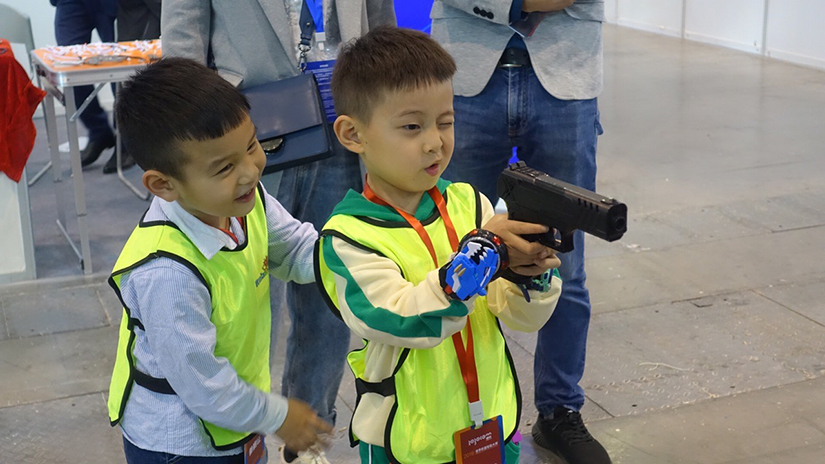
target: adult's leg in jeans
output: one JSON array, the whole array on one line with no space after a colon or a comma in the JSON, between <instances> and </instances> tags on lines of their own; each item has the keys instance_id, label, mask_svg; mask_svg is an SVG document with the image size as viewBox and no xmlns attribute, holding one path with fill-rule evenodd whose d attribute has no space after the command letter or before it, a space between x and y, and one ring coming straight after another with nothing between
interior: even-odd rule
<instances>
[{"instance_id":1,"label":"adult's leg in jeans","mask_svg":"<svg viewBox=\"0 0 825 464\"><path fill-rule=\"evenodd\" d=\"M595 189L597 136L601 133L596 99L567 101L556 99L543 89L532 69L524 70L526 92L522 95L526 117L526 125L516 141L519 147L519 157L531 167L546 172L556 178L591 190ZM535 401L538 412L544 416L551 415L555 407L562 406L578 411L584 403L584 391L578 384L584 372L586 343L591 310L588 290L585 286L584 255L584 240L582 231L574 235L574 251L559 255L563 266L559 269L563 284L563 291L555 311L548 323L539 331L534 362Z\"/></svg>"},{"instance_id":2,"label":"adult's leg in jeans","mask_svg":"<svg viewBox=\"0 0 825 464\"><path fill-rule=\"evenodd\" d=\"M92 31L96 26L95 12L89 8L88 0L58 0L55 15L55 34L58 45L71 45L87 43L91 40ZM112 136L112 131L109 125L107 115L100 106L96 97L79 117L88 131L90 139L106 138ZM78 108L93 91L93 86L84 86L74 87L75 98ZM100 36L104 40L108 39ZM106 36L111 41L111 37Z\"/></svg>"},{"instance_id":3,"label":"adult's leg in jeans","mask_svg":"<svg viewBox=\"0 0 825 464\"><path fill-rule=\"evenodd\" d=\"M495 189L497 178L506 166L512 151L508 133L507 86L509 75L507 70L500 69L495 71L484 90L478 95L471 97L454 97L455 121L455 145L453 157L443 176L447 180L458 182L466 182L474 185L495 204L496 198Z\"/></svg>"},{"instance_id":4,"label":"adult's leg in jeans","mask_svg":"<svg viewBox=\"0 0 825 464\"><path fill-rule=\"evenodd\" d=\"M350 333L348 327L331 313L315 284L301 285L295 284L279 285L273 279L272 305L287 306L292 324L288 335L286 359L282 381L282 394L289 397L295 397L307 402L316 410L321 418L334 423L336 416L335 401L345 365L345 359L349 346ZM311 222L319 229L323 226L335 206L350 188L361 191L360 170L358 157L336 144L336 155L321 161L300 166L284 171L278 191L277 198L292 215L301 220Z\"/></svg>"}]
</instances>

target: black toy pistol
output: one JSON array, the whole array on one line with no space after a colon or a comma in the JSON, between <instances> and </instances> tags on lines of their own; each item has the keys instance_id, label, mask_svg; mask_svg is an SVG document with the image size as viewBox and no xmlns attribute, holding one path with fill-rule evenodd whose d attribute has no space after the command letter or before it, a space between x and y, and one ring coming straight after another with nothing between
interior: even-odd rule
<instances>
[{"instance_id":1,"label":"black toy pistol","mask_svg":"<svg viewBox=\"0 0 825 464\"><path fill-rule=\"evenodd\" d=\"M545 225L550 227L550 231L544 234L525 236L528 241L537 241L559 252L567 252L573 249L573 232L578 229L609 242L617 240L622 237L627 228L627 205L616 200L556 179L543 172L527 167L523 160L508 166L498 179L497 186L497 194L506 202L509 219Z\"/></svg>"}]
</instances>

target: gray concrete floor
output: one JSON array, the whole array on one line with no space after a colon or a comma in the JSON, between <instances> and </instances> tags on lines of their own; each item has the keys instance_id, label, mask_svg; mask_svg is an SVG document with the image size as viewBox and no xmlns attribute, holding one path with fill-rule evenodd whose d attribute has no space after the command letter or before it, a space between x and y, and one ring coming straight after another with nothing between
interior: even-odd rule
<instances>
[{"instance_id":1,"label":"gray concrete floor","mask_svg":"<svg viewBox=\"0 0 825 464\"><path fill-rule=\"evenodd\" d=\"M724 49L611 26L605 26L605 90L600 103L605 134L600 141L598 190L626 202L630 208L629 231L621 241L609 244L589 239L587 268L594 312L590 331L587 370L582 382L588 397L583 413L592 432L605 444L616 463L825 463L825 186L825 73ZM38 280L0 288L0 462L72 463L123 462L119 432L108 426L104 401L113 359L119 310L116 299L102 281L145 204L112 177L99 173L106 156L86 173L95 275L82 277L72 254L55 227L55 198L49 177L31 188ZM521 432L528 432L533 421L531 368L535 337L530 334L508 334L526 397ZM340 424L347 424L355 396L352 379L346 378L339 395ZM340 430L329 457L340 463L358 462ZM555 458L533 447L528 438L524 463L559 463ZM45 136L42 129L30 165L32 174L47 161ZM70 208L72 195L67 184L63 197Z\"/></svg>"}]
</instances>

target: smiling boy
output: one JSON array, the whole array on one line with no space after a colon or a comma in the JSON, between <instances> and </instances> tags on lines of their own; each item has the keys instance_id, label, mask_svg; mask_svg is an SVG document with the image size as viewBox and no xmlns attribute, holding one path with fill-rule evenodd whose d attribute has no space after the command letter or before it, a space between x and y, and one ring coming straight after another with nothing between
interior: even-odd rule
<instances>
[{"instance_id":1,"label":"smiling boy","mask_svg":"<svg viewBox=\"0 0 825 464\"><path fill-rule=\"evenodd\" d=\"M317 235L312 225L295 220L259 184L266 158L257 140L245 97L213 71L191 60L170 58L151 65L136 74L119 93L115 115L126 146L144 171L143 185L156 196L128 240L109 280L124 308L115 365L109 392L109 420L121 427L127 463L172 462L187 456L186 463L245 463L245 455L264 448L262 436L276 432L290 449L303 450L316 442L318 433L331 430L305 403L270 393L269 350L271 322L268 271L280 279L304 283L312 282L312 247Z\"/></svg>"},{"instance_id":2,"label":"smiling boy","mask_svg":"<svg viewBox=\"0 0 825 464\"><path fill-rule=\"evenodd\" d=\"M351 352L347 359L356 379L358 398L350 430L353 446L359 442L362 463L444 463L477 453L492 453L492 458L475 462L518 462L519 451L517 430L520 413L520 395L516 373L498 321L517 331L535 331L552 315L562 284L552 270L561 263L550 248L523 240L519 235L548 231L544 226L507 220L505 215L495 215L491 203L473 187L440 179L453 154L453 96L451 79L456 67L450 55L424 33L384 26L347 45L340 51L333 77L332 90L339 116L333 126L342 145L361 156L367 171L364 192L348 191L323 229L316 248L316 280L331 307L357 335L365 340L364 348ZM496 277L508 267L517 273L536 277L524 287Z\"/></svg>"}]
</instances>

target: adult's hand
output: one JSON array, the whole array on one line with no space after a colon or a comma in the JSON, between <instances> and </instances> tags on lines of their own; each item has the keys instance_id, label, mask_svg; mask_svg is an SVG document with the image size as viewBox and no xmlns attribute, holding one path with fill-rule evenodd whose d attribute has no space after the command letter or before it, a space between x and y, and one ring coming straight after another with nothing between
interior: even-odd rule
<instances>
[{"instance_id":1,"label":"adult's hand","mask_svg":"<svg viewBox=\"0 0 825 464\"><path fill-rule=\"evenodd\" d=\"M568 7L575 3L575 0L523 0L522 11L529 13L534 11L545 12L557 11Z\"/></svg>"}]
</instances>

